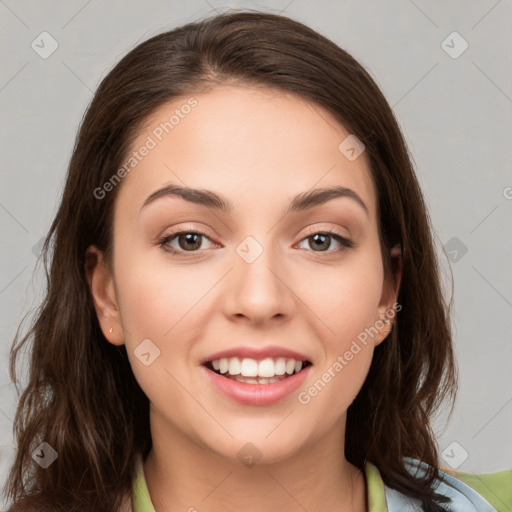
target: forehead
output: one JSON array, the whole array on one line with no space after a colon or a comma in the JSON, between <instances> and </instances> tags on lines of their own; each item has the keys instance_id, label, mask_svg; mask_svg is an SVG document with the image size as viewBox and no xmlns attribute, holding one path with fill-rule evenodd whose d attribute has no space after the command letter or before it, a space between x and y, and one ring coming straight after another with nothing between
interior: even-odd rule
<instances>
[{"instance_id":1,"label":"forehead","mask_svg":"<svg viewBox=\"0 0 512 512\"><path fill-rule=\"evenodd\" d=\"M287 198L311 189L339 185L355 190L367 204L371 218L375 215L375 194L365 152L351 162L338 146L351 135L331 114L318 105L295 95L260 87L230 86L218 86L209 92L178 97L160 107L148 117L133 144L126 161L133 164L123 180L117 201L120 208L139 209L148 195L161 186L171 182L177 185L218 191L236 205L237 209L265 207L272 203L282 208Z\"/></svg>"}]
</instances>

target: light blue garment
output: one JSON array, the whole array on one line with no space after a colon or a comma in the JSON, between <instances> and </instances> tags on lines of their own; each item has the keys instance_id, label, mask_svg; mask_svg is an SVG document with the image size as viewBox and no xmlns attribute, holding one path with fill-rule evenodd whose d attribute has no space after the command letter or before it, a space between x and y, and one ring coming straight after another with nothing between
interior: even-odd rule
<instances>
[{"instance_id":1,"label":"light blue garment","mask_svg":"<svg viewBox=\"0 0 512 512\"><path fill-rule=\"evenodd\" d=\"M436 481L433 485L437 493L448 497L452 500L451 504L443 505L447 511L454 512L497 512L495 508L488 503L482 496L466 484L443 471L439 471L440 479ZM422 510L421 504L419 500L407 497L395 490L390 488L384 484L385 491L388 508L388 512L418 512ZM405 458L406 466L409 472L413 475L422 476L428 466L423 462L410 458Z\"/></svg>"}]
</instances>

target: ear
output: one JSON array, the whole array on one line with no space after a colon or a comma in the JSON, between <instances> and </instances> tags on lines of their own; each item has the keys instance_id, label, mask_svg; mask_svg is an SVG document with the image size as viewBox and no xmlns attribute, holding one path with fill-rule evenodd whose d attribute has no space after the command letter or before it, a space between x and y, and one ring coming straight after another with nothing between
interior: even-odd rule
<instances>
[{"instance_id":1,"label":"ear","mask_svg":"<svg viewBox=\"0 0 512 512\"><path fill-rule=\"evenodd\" d=\"M86 252L86 261L85 268L86 276L93 299L94 305L101 329L106 339L111 343L119 346L124 344L124 334L119 311L114 283L113 275L104 258L104 253L94 246L90 246Z\"/></svg>"},{"instance_id":2,"label":"ear","mask_svg":"<svg viewBox=\"0 0 512 512\"><path fill-rule=\"evenodd\" d=\"M376 346L386 339L393 328L396 318L397 313L403 306L397 303L397 299L402 276L402 255L400 245L395 245L391 251L391 263L389 271L384 277L381 299L379 304L375 321L375 326L378 331L374 338L374 345Z\"/></svg>"}]
</instances>

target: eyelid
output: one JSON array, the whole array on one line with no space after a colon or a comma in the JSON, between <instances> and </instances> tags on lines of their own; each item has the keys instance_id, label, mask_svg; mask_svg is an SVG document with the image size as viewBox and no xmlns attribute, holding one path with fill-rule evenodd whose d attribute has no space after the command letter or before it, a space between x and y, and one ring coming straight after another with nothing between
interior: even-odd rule
<instances>
[{"instance_id":1,"label":"eyelid","mask_svg":"<svg viewBox=\"0 0 512 512\"><path fill-rule=\"evenodd\" d=\"M349 237L343 234L335 227L324 229L313 226L306 231L298 243L302 242L308 238L316 234L324 234L329 235L333 238L337 240L344 248L336 250L320 251L309 251L314 253L325 254L341 252L348 249L357 247L356 246L355 242Z\"/></svg>"},{"instance_id":2,"label":"eyelid","mask_svg":"<svg viewBox=\"0 0 512 512\"><path fill-rule=\"evenodd\" d=\"M160 237L159 237L157 242L163 250L169 253L194 257L193 255L198 255L205 250L188 251L178 250L168 246L169 242L178 235L186 233L194 233L206 238L215 245L219 246L219 244L213 240L211 236L207 234L204 230L191 226L181 226ZM350 238L339 232L336 228L324 229L313 226L308 228L301 238L297 243L299 244L313 235L318 234L325 234L333 236L335 238L339 238L338 242L345 246L344 249L352 248L356 246ZM325 251L312 251L310 252L327 253L336 253L343 249L337 249L339 250Z\"/></svg>"},{"instance_id":3,"label":"eyelid","mask_svg":"<svg viewBox=\"0 0 512 512\"><path fill-rule=\"evenodd\" d=\"M338 230L334 227L323 229L316 226L311 227L307 229L305 233L305 237L310 236L314 234L321 233L332 234L336 234L343 238L348 240L350 238L349 237L343 234ZM300 240L303 241L304 237Z\"/></svg>"},{"instance_id":4,"label":"eyelid","mask_svg":"<svg viewBox=\"0 0 512 512\"><path fill-rule=\"evenodd\" d=\"M213 242L214 237L207 232L208 230L203 229L196 226L190 225L179 225L179 226L160 236L157 238L160 240L164 238L168 238L179 234L186 233L196 233L202 235L207 238Z\"/></svg>"},{"instance_id":5,"label":"eyelid","mask_svg":"<svg viewBox=\"0 0 512 512\"><path fill-rule=\"evenodd\" d=\"M156 243L162 250L172 255L185 256L191 258L198 257L205 249L193 251L187 251L176 249L168 245L176 236L186 233L186 234L191 233L197 234L209 240L214 245L219 246L205 230L196 227L184 225L186 226L181 226L169 232L158 237Z\"/></svg>"}]
</instances>

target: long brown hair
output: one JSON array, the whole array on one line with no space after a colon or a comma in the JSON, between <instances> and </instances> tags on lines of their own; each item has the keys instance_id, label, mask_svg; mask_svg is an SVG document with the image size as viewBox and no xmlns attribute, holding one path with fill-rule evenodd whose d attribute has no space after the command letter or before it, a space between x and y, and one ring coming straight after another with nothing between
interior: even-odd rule
<instances>
[{"instance_id":1,"label":"long brown hair","mask_svg":"<svg viewBox=\"0 0 512 512\"><path fill-rule=\"evenodd\" d=\"M11 378L16 382L16 361L25 343L32 342L28 382L21 393L15 419L17 452L4 492L14 503L10 511L46 510L116 512L131 489L138 457L145 458L151 448L148 400L133 376L124 345L118 348L108 343L101 332L85 275L85 251L91 244L110 254L113 208L119 185L99 200L94 193L122 167L134 139L150 114L167 101L228 82L261 85L297 95L324 107L350 132L364 142L378 196L379 227L384 268L388 274L393 271L392 247L402 248L402 278L397 301L402 307L389 337L376 348L368 377L348 411L345 454L349 461L360 468L369 460L377 466L386 484L421 501L425 511L439 511L444 499L431 488L439 467L437 445L429 420L444 398L455 398L456 375L449 319L450 305L443 296L428 214L402 134L387 101L369 74L351 55L310 28L287 17L260 12L233 11L160 34L136 46L103 79L83 119L75 145L60 206L45 241L43 250L47 284L46 295L28 332L21 338L18 330L11 351ZM44 470L32 461L32 451L45 441L58 453L58 460ZM423 479L408 473L403 457L413 457L428 463L432 468Z\"/></svg>"}]
</instances>

